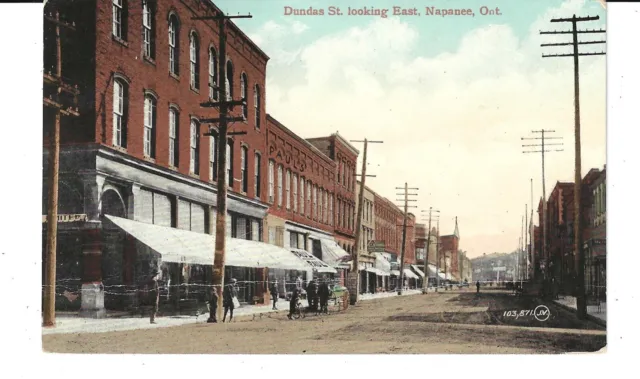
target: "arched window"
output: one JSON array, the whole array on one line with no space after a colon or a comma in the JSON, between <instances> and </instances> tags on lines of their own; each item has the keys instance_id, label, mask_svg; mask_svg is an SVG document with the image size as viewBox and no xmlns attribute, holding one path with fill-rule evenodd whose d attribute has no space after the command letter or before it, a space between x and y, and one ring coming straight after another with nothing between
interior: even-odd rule
<instances>
[{"instance_id":1,"label":"arched window","mask_svg":"<svg viewBox=\"0 0 640 379\"><path fill-rule=\"evenodd\" d=\"M128 7L127 0L112 0L112 34L118 39L125 41L127 40L127 31L128 11Z\"/></svg>"},{"instance_id":2,"label":"arched window","mask_svg":"<svg viewBox=\"0 0 640 379\"><path fill-rule=\"evenodd\" d=\"M282 165L278 165L278 169L277 173L278 177L278 206L282 208L283 196L283 167Z\"/></svg>"},{"instance_id":3,"label":"arched window","mask_svg":"<svg viewBox=\"0 0 640 379\"><path fill-rule=\"evenodd\" d=\"M232 63L229 59L226 64L226 73L225 92L227 100L230 101L233 99L233 65Z\"/></svg>"},{"instance_id":4,"label":"arched window","mask_svg":"<svg viewBox=\"0 0 640 379\"><path fill-rule=\"evenodd\" d=\"M155 158L155 145L156 123L156 100L153 96L149 95L145 95L144 102L144 133L143 137L144 143L143 148L145 157Z\"/></svg>"},{"instance_id":5,"label":"arched window","mask_svg":"<svg viewBox=\"0 0 640 379\"><path fill-rule=\"evenodd\" d=\"M197 34L195 32L191 32L190 37L190 84L193 89L199 89L199 43Z\"/></svg>"},{"instance_id":6,"label":"arched window","mask_svg":"<svg viewBox=\"0 0 640 379\"><path fill-rule=\"evenodd\" d=\"M260 130L260 122L261 102L261 98L260 89L259 85L256 84L254 88L254 117L255 127Z\"/></svg>"},{"instance_id":7,"label":"arched window","mask_svg":"<svg viewBox=\"0 0 640 379\"><path fill-rule=\"evenodd\" d=\"M242 146L241 149L241 178L242 192L247 193L248 191L248 149L246 146Z\"/></svg>"},{"instance_id":8,"label":"arched window","mask_svg":"<svg viewBox=\"0 0 640 379\"><path fill-rule=\"evenodd\" d=\"M257 152L255 153L254 164L254 174L255 178L254 185L254 195L256 198L260 198L261 194L261 155Z\"/></svg>"},{"instance_id":9,"label":"arched window","mask_svg":"<svg viewBox=\"0 0 640 379\"><path fill-rule=\"evenodd\" d=\"M114 146L126 148L127 144L126 140L127 134L127 115L126 115L128 96L128 88L126 83L121 79L114 80L113 105L113 134L112 141Z\"/></svg>"},{"instance_id":10,"label":"arched window","mask_svg":"<svg viewBox=\"0 0 640 379\"><path fill-rule=\"evenodd\" d=\"M241 75L240 81L241 99L245 101L245 105L242 106L242 114L245 119L245 121L248 117L248 106L246 105L246 101L248 101L247 96L247 75L243 72Z\"/></svg>"},{"instance_id":11,"label":"arched window","mask_svg":"<svg viewBox=\"0 0 640 379\"><path fill-rule=\"evenodd\" d=\"M286 171L285 184L286 191L285 192L286 198L285 202L286 206L287 211L291 208L291 172L288 168Z\"/></svg>"},{"instance_id":12,"label":"arched window","mask_svg":"<svg viewBox=\"0 0 640 379\"><path fill-rule=\"evenodd\" d=\"M174 108L170 108L169 113L169 165L173 167L178 167L179 137L178 139L179 127L179 114L178 110Z\"/></svg>"},{"instance_id":13,"label":"arched window","mask_svg":"<svg viewBox=\"0 0 640 379\"><path fill-rule=\"evenodd\" d=\"M179 23L176 15L172 14L169 19L168 37L169 41L169 67L170 73L175 75L179 75Z\"/></svg>"},{"instance_id":14,"label":"arched window","mask_svg":"<svg viewBox=\"0 0 640 379\"><path fill-rule=\"evenodd\" d=\"M211 181L217 181L217 151L218 135L214 132L212 132L209 139L210 150L209 159L209 177Z\"/></svg>"},{"instance_id":15,"label":"arched window","mask_svg":"<svg viewBox=\"0 0 640 379\"><path fill-rule=\"evenodd\" d=\"M214 47L210 47L209 52L209 98L216 101L220 98L218 96L217 81L217 54Z\"/></svg>"},{"instance_id":16,"label":"arched window","mask_svg":"<svg viewBox=\"0 0 640 379\"><path fill-rule=\"evenodd\" d=\"M272 203L274 202L275 192L275 175L274 171L275 169L275 165L274 161L270 160L269 161L268 173L269 189L268 187L269 195L268 193L269 198L269 202Z\"/></svg>"},{"instance_id":17,"label":"arched window","mask_svg":"<svg viewBox=\"0 0 640 379\"><path fill-rule=\"evenodd\" d=\"M232 140L228 140L227 142L226 149L226 170L227 174L228 184L229 187L233 187L234 178L233 175L233 144Z\"/></svg>"},{"instance_id":18,"label":"arched window","mask_svg":"<svg viewBox=\"0 0 640 379\"><path fill-rule=\"evenodd\" d=\"M300 177L300 214L303 215L305 214L305 179L304 177Z\"/></svg>"},{"instance_id":19,"label":"arched window","mask_svg":"<svg viewBox=\"0 0 640 379\"><path fill-rule=\"evenodd\" d=\"M199 130L200 126L198 121L192 119L190 126L190 173L194 174L199 175Z\"/></svg>"},{"instance_id":20,"label":"arched window","mask_svg":"<svg viewBox=\"0 0 640 379\"><path fill-rule=\"evenodd\" d=\"M155 5L153 0L143 0L142 4L143 6L143 52L146 57L151 59L155 59Z\"/></svg>"}]
</instances>

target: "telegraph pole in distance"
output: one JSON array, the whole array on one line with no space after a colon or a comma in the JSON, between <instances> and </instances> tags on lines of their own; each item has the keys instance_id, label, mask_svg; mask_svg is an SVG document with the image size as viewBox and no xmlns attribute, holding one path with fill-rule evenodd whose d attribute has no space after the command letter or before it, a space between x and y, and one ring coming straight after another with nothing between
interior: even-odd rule
<instances>
[{"instance_id":1,"label":"telegraph pole in distance","mask_svg":"<svg viewBox=\"0 0 640 379\"><path fill-rule=\"evenodd\" d=\"M599 20L599 16L578 17L574 14L572 18L560 18L551 20L552 23L567 22L571 23L573 29L569 31L559 31L545 32L541 31L540 34L572 34L572 42L566 43L560 43L542 44L541 47L550 46L572 46L574 51L570 54L558 54L542 55L543 58L554 57L573 57L574 65L574 91L575 123L574 127L575 137L575 167L574 190L574 249L576 265L577 287L577 314L578 318L583 319L587 317L586 295L584 281L584 253L582 244L581 191L582 178L581 171L581 147L580 114L579 79L579 56L605 55L605 51L592 53L580 53L578 49L579 45L593 44L603 44L607 41L592 41L578 42L578 34L591 33L606 33L605 29L591 30L577 30L577 23L581 22L594 21Z\"/></svg>"},{"instance_id":2,"label":"telegraph pole in distance","mask_svg":"<svg viewBox=\"0 0 640 379\"><path fill-rule=\"evenodd\" d=\"M439 273L439 269L440 271L439 264L440 252L439 245L440 247L439 232L439 218L437 221L437 228L436 233L437 231L436 251L436 287L435 292L438 292L439 282L440 284Z\"/></svg>"},{"instance_id":3,"label":"telegraph pole in distance","mask_svg":"<svg viewBox=\"0 0 640 379\"><path fill-rule=\"evenodd\" d=\"M541 247L541 255L545 260L545 273L544 278L548 278L549 266L549 258L546 253L547 233L547 224L546 220L547 216L547 203L545 177L545 153L552 152L560 152L564 149L546 150L548 146L562 146L564 143L546 143L547 140L562 140L562 137L549 137L545 136L545 133L554 133L554 130L548 130L543 129L531 131L533 133L540 133L541 137L530 137L528 138L522 137L521 140L540 140L540 144L521 145L525 148L540 148L540 150L524 150L523 153L541 153L542 171L542 185L543 207L543 219L542 223L543 235ZM534 266L533 272L535 277L536 266Z\"/></svg>"},{"instance_id":4,"label":"telegraph pole in distance","mask_svg":"<svg viewBox=\"0 0 640 379\"><path fill-rule=\"evenodd\" d=\"M428 232L427 245L424 262L424 267L425 279L423 285L423 293L426 294L428 290L429 273L428 268L428 260L430 247L431 237L431 231L432 213L439 213L439 210L434 210L431 206L429 209Z\"/></svg>"},{"instance_id":5,"label":"telegraph pole in distance","mask_svg":"<svg viewBox=\"0 0 640 379\"><path fill-rule=\"evenodd\" d=\"M404 189L404 200L396 200L399 201L404 201L404 210L402 238L401 256L400 267L400 271L399 280L400 284L398 292L398 295L402 295L403 286L404 282L404 260L406 245L406 232L408 212L408 207L414 208L418 208L415 206L409 206L408 203L410 201L418 201L413 199L409 200L409 196L417 196L417 194L409 194L409 189L413 190L417 190L420 188L409 188L406 182L404 188L400 187L396 187L396 189Z\"/></svg>"},{"instance_id":6,"label":"telegraph pole in distance","mask_svg":"<svg viewBox=\"0 0 640 379\"><path fill-rule=\"evenodd\" d=\"M222 292L224 281L226 248L225 244L226 232L227 188L229 178L226 177L226 151L227 139L229 135L247 134L244 132L228 133L228 123L244 120L244 116L238 117L228 117L228 112L236 106L246 106L246 98L239 100L234 100L226 96L227 77L226 66L226 33L225 28L227 19L244 18L252 18L252 15L242 15L230 16L219 12L216 16L192 17L192 20L213 20L218 22L219 34L219 74L220 82L214 90L218 92L218 101L201 103L202 108L219 108L219 118L201 118L200 123L215 123L219 124L217 147L218 160L217 175L217 194L215 248L213 266L212 290L218 293L217 315L213 315L213 306L207 322L217 322L216 318L222 318L223 300ZM210 131L204 135L211 135ZM232 89L228 88L230 94Z\"/></svg>"},{"instance_id":7,"label":"telegraph pole in distance","mask_svg":"<svg viewBox=\"0 0 640 379\"><path fill-rule=\"evenodd\" d=\"M59 162L60 148L60 132L61 116L79 116L77 105L78 88L65 83L62 76L62 52L60 32L62 27L75 32L75 23L68 23L60 20L60 13L56 11L55 16L49 14L44 16L45 20L55 24L56 62L56 71L54 75L50 72L44 73L43 78L44 83L56 87L56 94L43 98L43 104L48 107L53 108L55 112L55 120L50 138L49 159L49 177L48 200L46 258L43 309L43 327L55 327L56 266L57 238ZM74 95L74 107L63 104L63 93Z\"/></svg>"},{"instance_id":8,"label":"telegraph pole in distance","mask_svg":"<svg viewBox=\"0 0 640 379\"><path fill-rule=\"evenodd\" d=\"M359 262L360 248L360 243L362 224L362 219L364 199L365 180L367 176L374 177L376 175L366 175L367 155L367 151L368 143L383 143L383 141L370 141L365 138L364 140L352 140L349 142L363 142L364 144L363 158L361 174L361 181L358 202L355 236L355 245L356 247L353 262L354 269L351 276L355 276L355 280L349 280L349 283L354 283L353 288L353 293L350 292L350 301L351 305L355 305L358 301L360 286Z\"/></svg>"}]
</instances>

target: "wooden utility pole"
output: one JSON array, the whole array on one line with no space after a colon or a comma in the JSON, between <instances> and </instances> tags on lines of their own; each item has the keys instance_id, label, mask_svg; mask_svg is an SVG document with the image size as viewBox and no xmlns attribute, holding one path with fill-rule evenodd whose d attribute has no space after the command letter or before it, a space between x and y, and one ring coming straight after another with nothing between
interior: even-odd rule
<instances>
[{"instance_id":1,"label":"wooden utility pole","mask_svg":"<svg viewBox=\"0 0 640 379\"><path fill-rule=\"evenodd\" d=\"M572 27L572 31L539 32L542 34L572 34L572 42L566 43L560 43L542 44L541 47L550 46L572 46L574 51L570 54L558 54L542 55L543 58L552 57L572 57L574 62L574 95L575 117L574 121L575 147L575 166L574 189L574 246L577 286L577 318L584 319L587 315L586 296L584 278L584 252L582 244L582 222L581 197L582 176L581 171L581 146L580 113L579 74L579 56L604 55L606 52L580 53L578 49L579 45L593 44L603 44L607 41L592 41L578 42L578 34L587 33L606 33L605 29L577 31L577 23L581 22L594 21L599 20L599 16L578 17L574 14L572 18L560 18L551 20L552 23L567 22L571 23Z\"/></svg>"},{"instance_id":2,"label":"wooden utility pole","mask_svg":"<svg viewBox=\"0 0 640 379\"><path fill-rule=\"evenodd\" d=\"M541 247L541 255L545 261L544 279L548 279L549 273L549 258L546 253L547 233L547 224L546 220L547 216L547 203L546 194L545 171L545 153L552 152L560 152L564 149L546 150L549 146L562 146L564 143L546 143L547 140L562 140L562 137L549 137L545 136L545 133L554 133L554 130L548 130L543 129L531 131L533 133L540 133L541 137L537 137L521 138L521 140L540 140L540 144L536 144L522 145L522 147L531 148L540 148L540 150L526 150L522 153L541 153L542 180L543 218L542 223L543 235ZM535 277L536 266L534 266L533 272Z\"/></svg>"},{"instance_id":3,"label":"wooden utility pole","mask_svg":"<svg viewBox=\"0 0 640 379\"><path fill-rule=\"evenodd\" d=\"M440 284L439 269L440 265L439 264L440 253L439 246L439 241L440 243L439 236L439 218L437 221L437 228L436 233L437 231L436 251L436 287L435 291L438 292L439 282Z\"/></svg>"},{"instance_id":4,"label":"wooden utility pole","mask_svg":"<svg viewBox=\"0 0 640 379\"><path fill-rule=\"evenodd\" d=\"M229 117L228 113L236 106L246 106L246 98L235 101L226 95L227 77L226 66L226 33L225 29L227 20L237 18L252 18L252 15L239 15L233 16L225 15L220 12L216 16L195 17L191 20L214 20L218 22L219 33L219 57L218 61L219 75L219 82L214 90L218 92L218 101L199 104L203 107L219 109L219 118L200 118L201 123L218 123L217 158L217 196L216 221L215 248L213 266L212 290L218 293L217 315L213 314L213 306L208 322L215 322L222 317L223 307L223 292L225 268L226 240L227 187L231 178L227 178L226 166L227 162L226 150L228 136L246 134L246 132L237 132L229 133L228 124L237 121L244 121L244 116L236 117ZM204 134L210 136L212 131ZM229 93L232 93L232 88L229 88Z\"/></svg>"},{"instance_id":5,"label":"wooden utility pole","mask_svg":"<svg viewBox=\"0 0 640 379\"><path fill-rule=\"evenodd\" d=\"M528 228L529 223L528 214L528 204L525 204L525 220L523 233L524 235L524 243L523 250L521 253L524 259L524 268L525 269L521 268L521 286L522 284L522 277L524 277L528 271L528 256L526 253L529 245L527 228Z\"/></svg>"},{"instance_id":6,"label":"wooden utility pole","mask_svg":"<svg viewBox=\"0 0 640 379\"><path fill-rule=\"evenodd\" d=\"M428 232L427 244L424 262L424 267L425 279L423 285L423 293L427 294L428 288L428 281L429 277L428 264L428 260L430 247L431 235L431 229L432 213L439 213L439 210L434 210L431 206L429 209ZM437 277L437 272L436 275Z\"/></svg>"},{"instance_id":7,"label":"wooden utility pole","mask_svg":"<svg viewBox=\"0 0 640 379\"><path fill-rule=\"evenodd\" d=\"M63 104L62 93L70 93L75 97L79 93L77 86L73 87L63 81L62 74L62 53L60 31L62 27L75 32L75 23L70 24L61 20L57 11L54 18L51 14L44 16L45 20L52 22L55 26L56 60L56 74L44 73L44 84L56 86L56 96L43 97L43 104L48 107L53 108L55 112L55 120L50 138L49 159L49 177L47 223L47 236L43 315L43 327L55 327L56 265L57 237L58 201L58 190L60 143L60 130L61 116L79 116L77 107L73 108ZM74 99L76 105L78 100Z\"/></svg>"},{"instance_id":8,"label":"wooden utility pole","mask_svg":"<svg viewBox=\"0 0 640 379\"><path fill-rule=\"evenodd\" d=\"M361 245L360 241L361 235L364 198L365 181L366 177L367 153L368 143L383 143L383 141L369 141L365 138L363 141L353 140L350 142L364 142L362 169L360 176L362 176L358 200L356 221L355 240L355 251L353 259L353 264L352 279L347 282L351 284L350 293L350 301L351 305L355 305L358 300L360 288L359 259ZM363 247L366 248L366 242ZM372 177L376 175L368 175Z\"/></svg>"},{"instance_id":9,"label":"wooden utility pole","mask_svg":"<svg viewBox=\"0 0 640 379\"><path fill-rule=\"evenodd\" d=\"M404 189L404 200L397 200L400 201L404 201L404 211L402 237L401 256L400 265L399 280L399 284L398 295L402 295L404 280L404 261L406 246L406 231L409 205L408 204L409 201L417 201L415 200L409 200L409 195L418 195L416 194L409 194L409 189L418 190L418 188L409 188L407 183L405 182L404 188L400 187L396 187L396 189ZM410 206L413 208L415 206Z\"/></svg>"}]
</instances>

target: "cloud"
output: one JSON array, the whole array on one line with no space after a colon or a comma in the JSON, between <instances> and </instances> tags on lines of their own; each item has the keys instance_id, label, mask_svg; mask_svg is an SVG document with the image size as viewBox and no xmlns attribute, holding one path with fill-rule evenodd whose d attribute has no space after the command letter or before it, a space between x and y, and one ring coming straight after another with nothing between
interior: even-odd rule
<instances>
[{"instance_id":1,"label":"cloud","mask_svg":"<svg viewBox=\"0 0 640 379\"><path fill-rule=\"evenodd\" d=\"M560 40L564 37L543 38L538 31L550 29L548 19L580 13L586 2L570 0L544 14L532 24L527 35L520 39L509 25L490 25L469 31L452 52L433 56L414 56L421 49L418 30L397 18L375 20L369 24L319 38L297 52L295 65L300 71L294 75L284 70L270 68L267 99L268 112L304 138L325 135L338 131L348 139L383 139L385 144L369 146L369 172L378 176L367 180L367 184L380 194L394 200L395 188L407 182L413 187L419 187L418 205L420 210L432 206L441 210L441 228L443 233L453 232L453 220L457 215L462 237L461 248L473 255L496 251L512 251L517 244L525 203L530 203L530 177L534 184L534 204L541 195L541 163L539 154L523 154L521 137L534 137L530 130L544 128L556 131L555 136L564 138L564 152L548 153L546 162L547 196L557 180L573 181L573 64L570 58L542 59L540 43ZM582 166L585 174L591 167L602 167L606 158L605 138L606 76L604 57L585 57L581 62Z\"/></svg>"}]
</instances>

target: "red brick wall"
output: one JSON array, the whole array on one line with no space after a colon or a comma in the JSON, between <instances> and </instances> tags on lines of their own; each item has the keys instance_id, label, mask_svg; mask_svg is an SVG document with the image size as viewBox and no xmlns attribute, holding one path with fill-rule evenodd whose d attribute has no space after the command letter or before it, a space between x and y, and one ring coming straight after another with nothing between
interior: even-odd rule
<instances>
[{"instance_id":1,"label":"red brick wall","mask_svg":"<svg viewBox=\"0 0 640 379\"><path fill-rule=\"evenodd\" d=\"M112 147L113 73L121 74L129 80L128 95L127 144L126 153L143 160L143 116L144 90L151 90L157 94L156 151L155 164L168 167L169 153L169 103L179 105L179 163L177 171L189 176L189 154L190 116L218 117L218 112L213 108L201 108L198 104L208 101L208 53L210 44L219 52L217 28L214 21L190 20L195 16L213 15L214 7L205 0L168 0L158 1L155 16L155 62L150 62L142 57L142 11L141 2L128 0L127 43L116 41L112 36L112 3L106 1L97 3L96 66L96 93L95 108L98 112L95 125L95 142ZM233 151L234 177L240 178L240 144L248 144L248 196L254 197L254 152L265 154L265 77L267 57L261 52L234 26L228 24L227 54L233 64L233 87L234 99L240 99L240 76L244 71L248 78L247 92L248 110L248 122L237 122L231 126L230 131L247 131L246 135L234 137ZM176 13L180 21L179 36L179 78L169 75L168 17L171 11ZM199 36L200 82L199 93L190 88L189 49L189 34L193 29ZM208 125L200 125L200 166L199 179L209 182L209 138L201 135L207 131ZM260 130L254 124L254 104L253 89L256 83L260 86L262 100ZM232 189L238 193L242 187L240 181L234 181ZM233 115L240 115L240 107L236 107ZM262 173L266 172L266 166L263 158ZM265 200L265 191L262 190L261 198Z\"/></svg>"},{"instance_id":2,"label":"red brick wall","mask_svg":"<svg viewBox=\"0 0 640 379\"><path fill-rule=\"evenodd\" d=\"M385 198L380 196L374 192L375 225L375 236L377 241L385 241L385 250L391 253L400 254L397 232L398 212L397 208Z\"/></svg>"}]
</instances>

